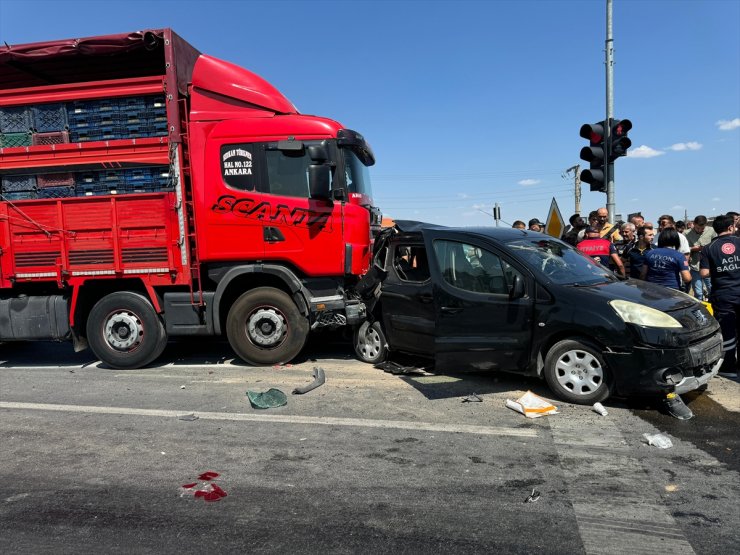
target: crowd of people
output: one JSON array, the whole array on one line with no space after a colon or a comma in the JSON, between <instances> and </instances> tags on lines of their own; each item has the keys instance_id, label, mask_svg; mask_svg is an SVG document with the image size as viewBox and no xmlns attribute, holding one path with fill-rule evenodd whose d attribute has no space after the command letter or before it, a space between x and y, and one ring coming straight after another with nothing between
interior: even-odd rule
<instances>
[{"instance_id":1,"label":"crowd of people","mask_svg":"<svg viewBox=\"0 0 740 555\"><path fill-rule=\"evenodd\" d=\"M572 216L561 239L621 276L643 280L689 293L699 300L710 302L714 315L722 328L724 361L719 374L731 378L738 378L738 360L737 353L740 319L740 214L732 212L715 217L710 224L706 216L700 215L689 221L675 221L671 215L663 214L657 220L657 227L638 214L631 217L629 222L610 223L607 208L600 208L588 214L587 221L577 213ZM534 217L526 226L523 221L515 221L512 227L544 233L545 225Z\"/></svg>"}]
</instances>

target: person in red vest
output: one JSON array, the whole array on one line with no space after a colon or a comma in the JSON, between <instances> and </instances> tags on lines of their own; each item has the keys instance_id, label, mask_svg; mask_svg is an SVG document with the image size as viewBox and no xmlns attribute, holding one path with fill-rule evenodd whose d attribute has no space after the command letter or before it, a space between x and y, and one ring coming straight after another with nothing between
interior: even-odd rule
<instances>
[{"instance_id":1,"label":"person in red vest","mask_svg":"<svg viewBox=\"0 0 740 555\"><path fill-rule=\"evenodd\" d=\"M625 277L625 268L614 245L610 240L599 237L600 232L597 228L590 226L585 229L585 239L577 244L577 248L582 252L604 266L609 268L610 260L616 268L618 273L621 277Z\"/></svg>"}]
</instances>

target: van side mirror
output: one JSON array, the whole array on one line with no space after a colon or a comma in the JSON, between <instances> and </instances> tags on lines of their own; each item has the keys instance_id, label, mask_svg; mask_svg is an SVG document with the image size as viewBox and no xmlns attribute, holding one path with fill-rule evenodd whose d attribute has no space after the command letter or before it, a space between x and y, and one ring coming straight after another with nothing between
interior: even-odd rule
<instances>
[{"instance_id":1,"label":"van side mirror","mask_svg":"<svg viewBox=\"0 0 740 555\"><path fill-rule=\"evenodd\" d=\"M525 293L525 286L524 281L520 275L514 274L513 281L509 297L512 300L518 299L524 297Z\"/></svg>"},{"instance_id":2,"label":"van side mirror","mask_svg":"<svg viewBox=\"0 0 740 555\"><path fill-rule=\"evenodd\" d=\"M329 165L321 164L311 164L308 168L310 198L315 199L330 199L330 173L331 169Z\"/></svg>"}]
</instances>

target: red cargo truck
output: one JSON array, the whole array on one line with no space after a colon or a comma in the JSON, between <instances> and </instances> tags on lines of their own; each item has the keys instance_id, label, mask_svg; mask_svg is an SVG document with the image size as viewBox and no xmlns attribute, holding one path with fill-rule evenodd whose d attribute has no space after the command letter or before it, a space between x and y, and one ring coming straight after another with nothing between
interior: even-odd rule
<instances>
[{"instance_id":1,"label":"red cargo truck","mask_svg":"<svg viewBox=\"0 0 740 555\"><path fill-rule=\"evenodd\" d=\"M380 212L373 207L368 170L375 158L363 136L330 119L300 114L289 100L262 78L240 67L202 54L169 29L0 47L0 341L33 340L71 340L77 350L89 346L102 361L115 368L137 368L158 358L170 336L226 335L235 352L250 364L272 364L291 360L301 350L311 329L357 324L366 310L354 288L369 266L372 231L380 222Z\"/></svg>"}]
</instances>

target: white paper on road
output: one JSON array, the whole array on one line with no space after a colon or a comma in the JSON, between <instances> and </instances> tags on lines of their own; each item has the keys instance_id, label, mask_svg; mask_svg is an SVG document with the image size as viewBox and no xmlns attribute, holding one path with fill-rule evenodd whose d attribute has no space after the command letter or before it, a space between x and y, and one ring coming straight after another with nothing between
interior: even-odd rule
<instances>
[{"instance_id":1,"label":"white paper on road","mask_svg":"<svg viewBox=\"0 0 740 555\"><path fill-rule=\"evenodd\" d=\"M558 414L557 408L546 400L528 390L525 394L515 401L508 399L506 401L506 406L524 415L528 418L536 418L552 414Z\"/></svg>"}]
</instances>

